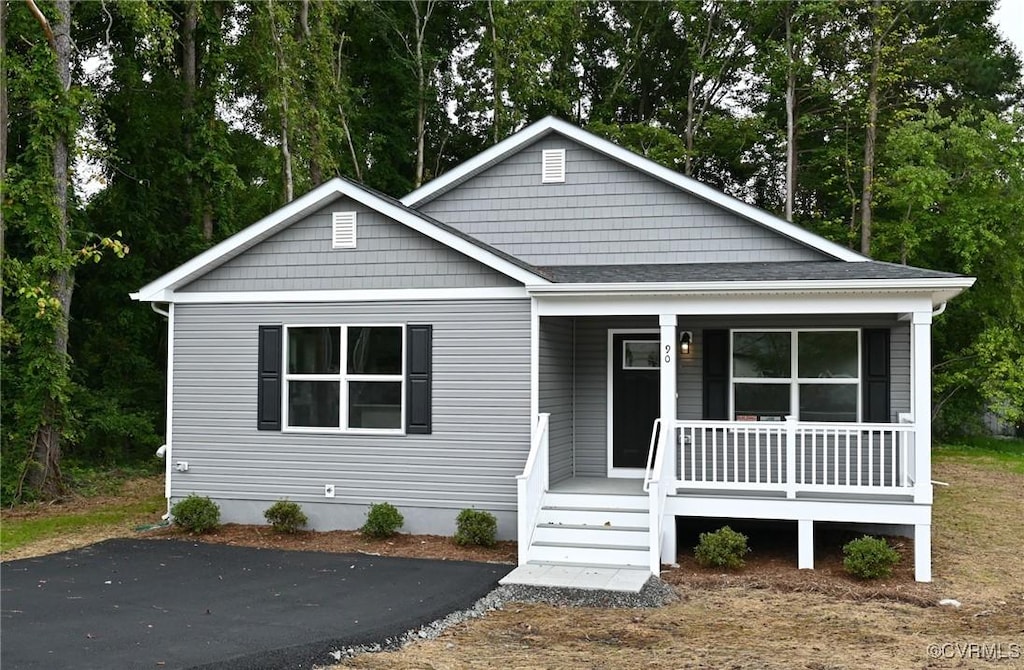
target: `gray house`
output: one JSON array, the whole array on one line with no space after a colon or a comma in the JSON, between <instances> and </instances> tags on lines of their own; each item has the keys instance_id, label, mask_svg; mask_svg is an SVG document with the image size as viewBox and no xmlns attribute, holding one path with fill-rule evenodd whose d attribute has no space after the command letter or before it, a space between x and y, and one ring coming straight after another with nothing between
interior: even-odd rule
<instances>
[{"instance_id":1,"label":"gray house","mask_svg":"<svg viewBox=\"0 0 1024 670\"><path fill-rule=\"evenodd\" d=\"M799 523L799 568L812 568L814 522L887 523L914 534L916 579L930 581L930 330L933 315L975 280L953 274L875 262L557 119L537 122L398 201L349 181L335 178L139 290L132 298L150 303L169 320L166 494L170 502L194 492L217 500L226 521L261 524L266 506L285 497L302 504L316 530L358 528L370 503L387 500L402 509L408 532L451 534L458 511L472 506L496 514L501 536L519 539L521 565L620 566L648 576L676 556L674 516L791 520Z\"/></svg>"}]
</instances>

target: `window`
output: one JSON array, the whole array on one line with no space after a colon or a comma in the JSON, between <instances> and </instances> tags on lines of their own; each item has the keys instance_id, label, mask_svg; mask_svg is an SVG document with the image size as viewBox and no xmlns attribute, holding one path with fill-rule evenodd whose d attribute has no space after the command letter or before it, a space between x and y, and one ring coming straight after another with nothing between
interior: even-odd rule
<instances>
[{"instance_id":1,"label":"window","mask_svg":"<svg viewBox=\"0 0 1024 670\"><path fill-rule=\"evenodd\" d=\"M780 420L790 414L804 421L857 422L860 415L860 334L855 330L744 331L732 333L732 361L733 417L737 420Z\"/></svg>"},{"instance_id":2,"label":"window","mask_svg":"<svg viewBox=\"0 0 1024 670\"><path fill-rule=\"evenodd\" d=\"M298 326L287 328L285 391L285 424L288 428L348 431L401 431L403 427L403 394L404 328L400 326Z\"/></svg>"}]
</instances>

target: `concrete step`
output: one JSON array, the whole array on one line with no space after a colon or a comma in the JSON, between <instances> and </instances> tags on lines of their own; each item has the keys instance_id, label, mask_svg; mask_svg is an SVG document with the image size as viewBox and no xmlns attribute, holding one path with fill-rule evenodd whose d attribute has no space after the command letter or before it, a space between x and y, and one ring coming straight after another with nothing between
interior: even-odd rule
<instances>
[{"instance_id":1,"label":"concrete step","mask_svg":"<svg viewBox=\"0 0 1024 670\"><path fill-rule=\"evenodd\" d=\"M541 524L536 527L533 538L533 542L566 542L576 544L647 546L649 542L649 529L644 527L595 526L591 525L556 524Z\"/></svg>"}]
</instances>

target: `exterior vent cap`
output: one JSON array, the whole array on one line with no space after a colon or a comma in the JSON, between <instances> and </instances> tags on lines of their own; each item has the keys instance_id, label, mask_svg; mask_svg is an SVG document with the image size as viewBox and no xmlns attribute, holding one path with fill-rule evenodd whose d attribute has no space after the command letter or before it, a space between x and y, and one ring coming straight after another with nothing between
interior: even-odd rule
<instances>
[{"instance_id":1,"label":"exterior vent cap","mask_svg":"<svg viewBox=\"0 0 1024 670\"><path fill-rule=\"evenodd\" d=\"M542 150L542 183L565 183L565 149Z\"/></svg>"},{"instance_id":2,"label":"exterior vent cap","mask_svg":"<svg viewBox=\"0 0 1024 670\"><path fill-rule=\"evenodd\" d=\"M337 249L347 249L356 248L356 212L332 212L332 248Z\"/></svg>"}]
</instances>

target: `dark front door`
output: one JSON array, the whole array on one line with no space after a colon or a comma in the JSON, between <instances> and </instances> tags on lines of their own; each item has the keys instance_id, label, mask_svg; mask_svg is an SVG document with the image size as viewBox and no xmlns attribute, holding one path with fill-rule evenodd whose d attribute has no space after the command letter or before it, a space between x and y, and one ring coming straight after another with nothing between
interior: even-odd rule
<instances>
[{"instance_id":1,"label":"dark front door","mask_svg":"<svg viewBox=\"0 0 1024 670\"><path fill-rule=\"evenodd\" d=\"M653 423L658 418L660 409L660 348L659 335L654 333L613 334L612 343L612 406L611 410L612 432L612 468L645 468Z\"/></svg>"}]
</instances>

